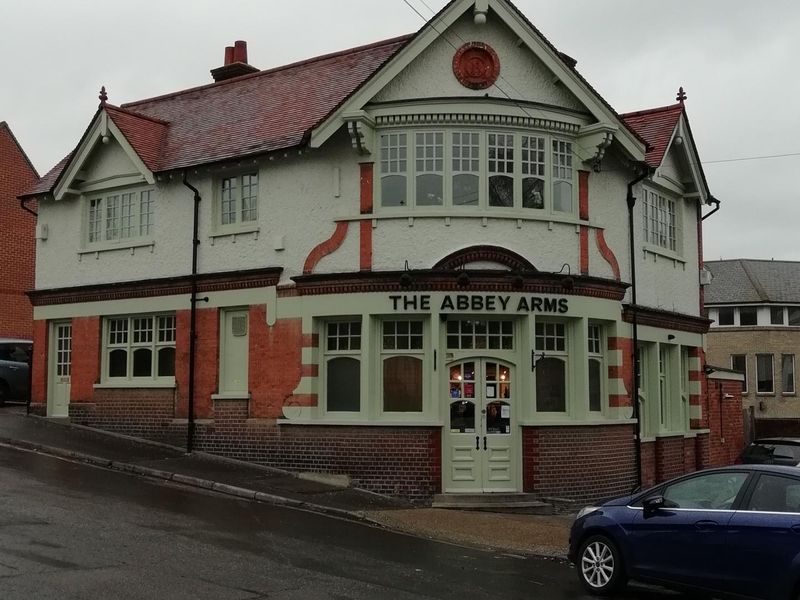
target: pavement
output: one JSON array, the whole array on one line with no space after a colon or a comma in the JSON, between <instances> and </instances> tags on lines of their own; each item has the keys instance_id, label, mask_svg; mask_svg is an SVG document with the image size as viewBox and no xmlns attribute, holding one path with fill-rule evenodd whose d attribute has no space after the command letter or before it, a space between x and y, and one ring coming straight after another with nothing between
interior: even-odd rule
<instances>
[{"instance_id":1,"label":"pavement","mask_svg":"<svg viewBox=\"0 0 800 600\"><path fill-rule=\"evenodd\" d=\"M23 406L6 406L0 410L0 445L86 463L100 468L111 469L253 501L310 511L363 522L420 537L512 554L546 556L564 560L567 551L569 528L574 515L530 515L418 507L400 500L349 487L343 487L323 476L310 478L250 463L198 452L187 454L183 449L142 439L72 424L67 420L54 420L26 414Z\"/></svg>"}]
</instances>

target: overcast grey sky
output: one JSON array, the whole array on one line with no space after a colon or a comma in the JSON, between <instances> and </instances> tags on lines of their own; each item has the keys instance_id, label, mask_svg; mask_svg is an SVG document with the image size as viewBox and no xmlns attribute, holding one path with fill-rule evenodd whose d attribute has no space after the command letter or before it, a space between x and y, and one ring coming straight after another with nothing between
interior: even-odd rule
<instances>
[{"instance_id":1,"label":"overcast grey sky","mask_svg":"<svg viewBox=\"0 0 800 600\"><path fill-rule=\"evenodd\" d=\"M746 257L800 260L800 189L790 174L800 172L800 79L796 62L800 52L800 3L795 0L536 0L517 0L516 4L557 48L578 60L578 69L619 113L672 104L679 85L688 92L687 111L712 193L724 203L721 211L705 221L705 259ZM0 0L0 63L3 80L0 96L0 121L7 121L41 175L74 147L95 111L99 87L104 84L114 105L211 82L209 69L222 65L224 48L238 39L247 40L250 63L262 69L411 32L422 26L422 19L402 0L225 0L126 0ZM445 5L446 0L407 0L426 18ZM795 153L781 158L732 161L736 159Z\"/></svg>"}]
</instances>

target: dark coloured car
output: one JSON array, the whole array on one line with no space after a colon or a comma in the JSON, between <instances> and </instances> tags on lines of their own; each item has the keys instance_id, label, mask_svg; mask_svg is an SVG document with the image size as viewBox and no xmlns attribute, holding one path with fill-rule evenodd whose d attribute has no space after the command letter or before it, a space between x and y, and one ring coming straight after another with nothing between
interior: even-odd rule
<instances>
[{"instance_id":1,"label":"dark coloured car","mask_svg":"<svg viewBox=\"0 0 800 600\"><path fill-rule=\"evenodd\" d=\"M737 465L702 471L661 484L646 491L584 508L574 522L570 536L569 558L576 566L579 578L586 589L596 595L610 595L632 579L681 590L701 590L709 594L763 599L800 600L800 468L776 465Z\"/></svg>"},{"instance_id":2,"label":"dark coloured car","mask_svg":"<svg viewBox=\"0 0 800 600\"><path fill-rule=\"evenodd\" d=\"M761 438L752 442L745 448L740 457L740 462L744 464L774 464L792 466L796 466L800 465L800 439L796 438Z\"/></svg>"},{"instance_id":3,"label":"dark coloured car","mask_svg":"<svg viewBox=\"0 0 800 600\"><path fill-rule=\"evenodd\" d=\"M27 400L30 392L30 365L32 353L32 342L27 340L0 338L0 405L4 404L6 400Z\"/></svg>"}]
</instances>

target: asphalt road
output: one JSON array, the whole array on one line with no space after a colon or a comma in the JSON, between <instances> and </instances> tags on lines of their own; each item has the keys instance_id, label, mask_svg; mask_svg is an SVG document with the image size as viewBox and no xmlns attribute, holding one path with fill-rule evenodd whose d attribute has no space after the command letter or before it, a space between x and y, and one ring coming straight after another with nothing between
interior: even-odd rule
<instances>
[{"instance_id":1,"label":"asphalt road","mask_svg":"<svg viewBox=\"0 0 800 600\"><path fill-rule=\"evenodd\" d=\"M341 600L356 599L568 599L585 598L570 567L558 561L507 556L419 539L347 521L223 497L35 454L0 447L0 596L1 600L140 599L245 600L266 599ZM661 599L672 595L640 587L627 593L624 598Z\"/></svg>"}]
</instances>

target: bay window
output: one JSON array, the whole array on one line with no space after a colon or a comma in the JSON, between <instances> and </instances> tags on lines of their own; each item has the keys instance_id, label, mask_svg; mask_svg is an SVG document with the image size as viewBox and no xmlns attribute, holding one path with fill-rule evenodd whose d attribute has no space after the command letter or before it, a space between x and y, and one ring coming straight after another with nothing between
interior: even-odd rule
<instances>
[{"instance_id":1,"label":"bay window","mask_svg":"<svg viewBox=\"0 0 800 600\"><path fill-rule=\"evenodd\" d=\"M575 212L573 155L573 142L544 135L535 135L514 131L494 131L432 129L416 131L380 133L379 168L376 192L379 196L378 206L384 209L413 208L426 209L460 207L472 207L489 211L505 209L523 211L526 216L543 217L550 215L572 216Z\"/></svg>"}]
</instances>

